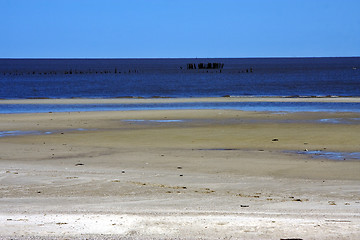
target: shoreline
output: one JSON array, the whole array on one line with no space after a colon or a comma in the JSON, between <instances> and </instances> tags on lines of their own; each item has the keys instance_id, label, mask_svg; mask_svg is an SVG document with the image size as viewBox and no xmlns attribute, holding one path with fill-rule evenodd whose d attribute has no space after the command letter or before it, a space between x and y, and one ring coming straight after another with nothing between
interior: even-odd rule
<instances>
[{"instance_id":1,"label":"shoreline","mask_svg":"<svg viewBox=\"0 0 360 240\"><path fill-rule=\"evenodd\" d=\"M6 100L0 100L0 114L7 114L65 112L87 112L124 111L171 110L232 110L254 112L289 113L298 112L353 112L355 113L360 112L360 98L293 98L271 97L216 97L212 98L209 97L205 98L141 98L137 99L131 98L102 99L98 98L88 99L83 98L73 99L28 99Z\"/></svg>"},{"instance_id":2,"label":"shoreline","mask_svg":"<svg viewBox=\"0 0 360 240\"><path fill-rule=\"evenodd\" d=\"M336 102L340 103L344 102L355 103L360 103L360 97L273 97L211 97L177 98L168 98L164 97L158 98L67 98L25 99L0 99L0 104L122 104L145 103L177 103L200 102Z\"/></svg>"}]
</instances>

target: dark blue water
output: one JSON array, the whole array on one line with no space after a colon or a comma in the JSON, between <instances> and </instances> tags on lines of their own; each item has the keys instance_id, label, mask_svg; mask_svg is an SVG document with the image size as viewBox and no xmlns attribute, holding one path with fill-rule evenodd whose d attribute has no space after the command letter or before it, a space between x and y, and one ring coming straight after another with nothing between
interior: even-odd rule
<instances>
[{"instance_id":1,"label":"dark blue water","mask_svg":"<svg viewBox=\"0 0 360 240\"><path fill-rule=\"evenodd\" d=\"M235 96L360 96L360 58L279 58L255 59L0 59L0 99L54 98L105 98L128 97L143 97L147 98L156 96L165 97L216 97L228 95ZM189 62L199 67L199 63L223 63L223 69L187 69Z\"/></svg>"}]
</instances>

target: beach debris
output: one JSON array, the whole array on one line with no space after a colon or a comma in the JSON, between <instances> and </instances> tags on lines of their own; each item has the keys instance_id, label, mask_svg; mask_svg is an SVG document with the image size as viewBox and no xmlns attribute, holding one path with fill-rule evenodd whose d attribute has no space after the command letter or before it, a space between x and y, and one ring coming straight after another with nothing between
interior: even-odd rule
<instances>
[{"instance_id":1,"label":"beach debris","mask_svg":"<svg viewBox=\"0 0 360 240\"><path fill-rule=\"evenodd\" d=\"M13 219L10 218L6 220L9 221L24 221L25 222L29 220L27 219Z\"/></svg>"},{"instance_id":2,"label":"beach debris","mask_svg":"<svg viewBox=\"0 0 360 240\"><path fill-rule=\"evenodd\" d=\"M244 208L249 207L249 205L240 205L240 207Z\"/></svg>"},{"instance_id":3,"label":"beach debris","mask_svg":"<svg viewBox=\"0 0 360 240\"><path fill-rule=\"evenodd\" d=\"M279 240L302 240L304 239L298 238L282 238Z\"/></svg>"},{"instance_id":4,"label":"beach debris","mask_svg":"<svg viewBox=\"0 0 360 240\"><path fill-rule=\"evenodd\" d=\"M126 173L124 172L126 171L122 170L122 174Z\"/></svg>"},{"instance_id":5,"label":"beach debris","mask_svg":"<svg viewBox=\"0 0 360 240\"><path fill-rule=\"evenodd\" d=\"M347 222L345 223L350 222L352 221L348 220L339 220L333 219L324 220L327 222L337 222L341 223L342 222Z\"/></svg>"},{"instance_id":6,"label":"beach debris","mask_svg":"<svg viewBox=\"0 0 360 240\"><path fill-rule=\"evenodd\" d=\"M216 191L209 189L211 188L205 188L205 189L201 191L201 193L205 193L208 194L213 193ZM194 192L198 192L200 191L196 191Z\"/></svg>"},{"instance_id":7,"label":"beach debris","mask_svg":"<svg viewBox=\"0 0 360 240\"><path fill-rule=\"evenodd\" d=\"M272 141L275 142L280 140L277 138L273 138Z\"/></svg>"},{"instance_id":8,"label":"beach debris","mask_svg":"<svg viewBox=\"0 0 360 240\"><path fill-rule=\"evenodd\" d=\"M59 222L55 224L58 225L62 225L69 224L64 222Z\"/></svg>"},{"instance_id":9,"label":"beach debris","mask_svg":"<svg viewBox=\"0 0 360 240\"><path fill-rule=\"evenodd\" d=\"M81 163L76 163L75 166L83 166L85 164Z\"/></svg>"},{"instance_id":10,"label":"beach debris","mask_svg":"<svg viewBox=\"0 0 360 240\"><path fill-rule=\"evenodd\" d=\"M335 201L328 201L329 205L336 205Z\"/></svg>"},{"instance_id":11,"label":"beach debris","mask_svg":"<svg viewBox=\"0 0 360 240\"><path fill-rule=\"evenodd\" d=\"M177 169L182 169L182 167L181 166L177 166Z\"/></svg>"},{"instance_id":12,"label":"beach debris","mask_svg":"<svg viewBox=\"0 0 360 240\"><path fill-rule=\"evenodd\" d=\"M183 174L179 175L181 177L184 175L181 175Z\"/></svg>"}]
</instances>

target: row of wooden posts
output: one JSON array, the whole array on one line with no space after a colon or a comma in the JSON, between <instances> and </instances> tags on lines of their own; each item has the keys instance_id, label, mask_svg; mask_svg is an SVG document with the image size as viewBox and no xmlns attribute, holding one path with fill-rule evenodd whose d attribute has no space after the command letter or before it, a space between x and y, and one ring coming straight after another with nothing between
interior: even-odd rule
<instances>
[{"instance_id":1,"label":"row of wooden posts","mask_svg":"<svg viewBox=\"0 0 360 240\"><path fill-rule=\"evenodd\" d=\"M111 70L94 70L90 69L86 71L75 70L69 69L71 70L55 71L30 71L26 72L18 71L8 72L4 72L1 74L6 75L52 75L63 74L67 75L78 74L116 74L139 73L140 71L136 69L132 69L119 71L116 67L113 71ZM193 63L188 63L186 67L187 67L187 70L220 70L220 74L221 73L223 68L224 68L224 63L206 63L208 64L202 63L195 64ZM246 69L240 70L235 70L241 73L253 73L253 68L251 67ZM184 67L180 67L181 70Z\"/></svg>"},{"instance_id":2,"label":"row of wooden posts","mask_svg":"<svg viewBox=\"0 0 360 240\"><path fill-rule=\"evenodd\" d=\"M118 71L115 67L115 69L114 71L108 70L101 70L103 71L97 70L90 70L86 71L72 70L72 69L64 71L30 71L26 72L20 71L7 72L3 72L2 75L49 75L66 74L64 75L81 74L109 74L134 73L138 73L139 71L140 70L132 69L131 69L123 71Z\"/></svg>"},{"instance_id":3,"label":"row of wooden posts","mask_svg":"<svg viewBox=\"0 0 360 240\"><path fill-rule=\"evenodd\" d=\"M199 64L192 63L188 63L187 65L187 69L223 69L224 65L224 63L197 63Z\"/></svg>"}]
</instances>

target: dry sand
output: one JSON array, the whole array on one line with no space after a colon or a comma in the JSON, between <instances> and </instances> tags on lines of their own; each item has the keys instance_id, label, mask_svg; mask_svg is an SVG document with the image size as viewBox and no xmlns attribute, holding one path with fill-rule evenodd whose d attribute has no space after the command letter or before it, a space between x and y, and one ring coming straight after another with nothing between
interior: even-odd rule
<instances>
[{"instance_id":1,"label":"dry sand","mask_svg":"<svg viewBox=\"0 0 360 240\"><path fill-rule=\"evenodd\" d=\"M360 160L336 160L317 159L290 151L316 150L360 152L360 124L353 124L321 122L320 119L349 119L360 118L360 113L297 113L279 114L222 110L163 110L157 111L88 112L21 114L0 114L0 131L39 131L24 135L0 137L0 235L2 239L118 239L285 239L289 238L312 239L360 239Z\"/></svg>"}]
</instances>

